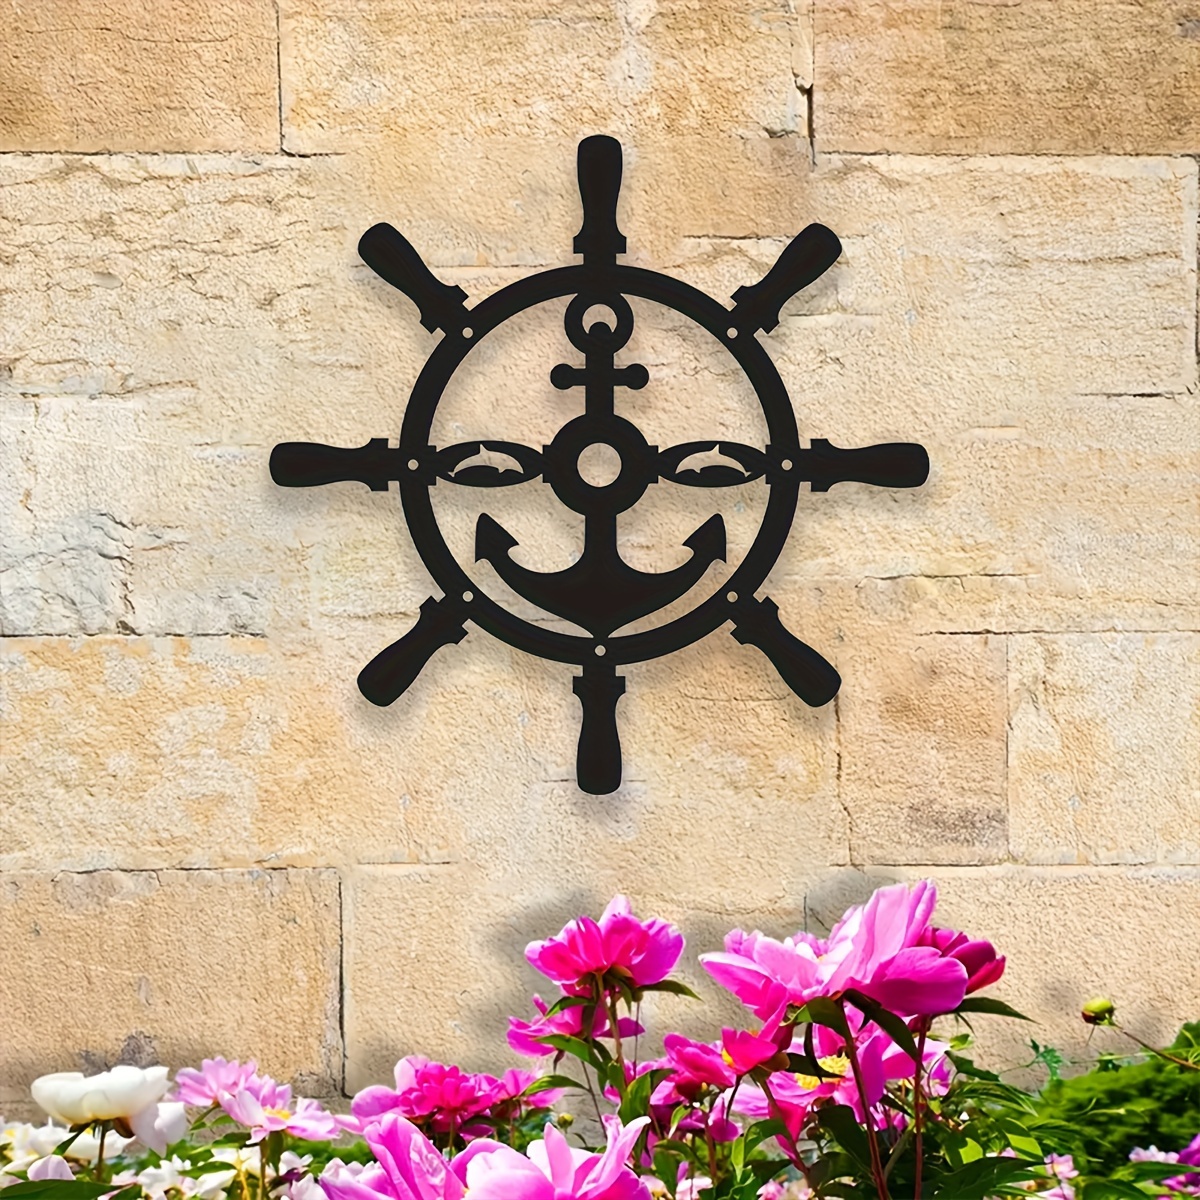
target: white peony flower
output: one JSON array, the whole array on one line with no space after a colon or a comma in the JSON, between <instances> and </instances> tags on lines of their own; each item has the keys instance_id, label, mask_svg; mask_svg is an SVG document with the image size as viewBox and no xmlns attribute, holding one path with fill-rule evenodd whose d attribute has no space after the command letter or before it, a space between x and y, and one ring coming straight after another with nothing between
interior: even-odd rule
<instances>
[{"instance_id":1,"label":"white peony flower","mask_svg":"<svg viewBox=\"0 0 1200 1200\"><path fill-rule=\"evenodd\" d=\"M64 1072L49 1074L36 1079L31 1086L32 1097L51 1117L73 1126L104 1120L122 1119L127 1121L160 1100L169 1087L167 1066L156 1066L144 1069L126 1065L120 1065L98 1075L87 1077L78 1072Z\"/></svg>"},{"instance_id":2,"label":"white peony flower","mask_svg":"<svg viewBox=\"0 0 1200 1200\"><path fill-rule=\"evenodd\" d=\"M188 1132L189 1125L185 1104L178 1102L158 1102L129 1117L129 1124L135 1136L145 1145L159 1154L164 1154L168 1146L180 1141Z\"/></svg>"}]
</instances>

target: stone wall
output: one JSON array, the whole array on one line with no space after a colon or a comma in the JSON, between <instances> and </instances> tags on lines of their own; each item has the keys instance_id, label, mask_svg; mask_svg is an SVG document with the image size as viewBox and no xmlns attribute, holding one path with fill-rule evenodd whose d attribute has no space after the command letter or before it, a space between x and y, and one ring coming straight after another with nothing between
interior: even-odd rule
<instances>
[{"instance_id":1,"label":"stone wall","mask_svg":"<svg viewBox=\"0 0 1200 1200\"><path fill-rule=\"evenodd\" d=\"M157 1058L178 1067L209 1053L244 1056L322 1096L384 1078L397 1054L417 1051L495 1067L506 1013L523 1013L536 978L519 960L524 942L626 890L640 911L678 919L699 952L734 924L818 928L880 881L931 876L943 887L945 919L995 939L1011 957L1001 994L1041 1020L1036 1037L1081 1053L1080 1000L1105 990L1144 1036L1161 1037L1200 1012L1200 527L1196 348L1200 6L1184 0L277 0L0 0L0 453L3 795L0 805L0 1105L15 1112L38 1072ZM578 714L566 669L510 651L478 631L437 657L400 703L377 711L354 688L360 666L409 626L431 586L391 498L350 483L301 493L272 486L266 457L280 439L351 445L398 432L408 390L432 344L411 306L356 258L357 236L381 218L401 227L442 276L477 298L530 271L567 262L579 220L573 149L590 132L612 132L627 146L621 218L633 262L674 273L721 296L760 278L791 234L815 219L839 232L845 254L766 339L792 394L802 434L846 445L917 439L931 450L931 481L913 493L846 484L802 500L790 543L767 584L790 627L834 661L845 681L836 703L813 712L792 696L757 652L720 633L671 658L632 669L621 709L627 783L613 798L586 797L572 781ZM674 441L756 428L743 383L685 328L641 312L634 350L652 371L642 414ZM464 376L448 426L458 438L552 431L563 411L545 376L565 348L552 314L490 348ZM550 505L507 498L498 510L539 565L564 565L579 533ZM672 561L702 512L695 497L622 530L634 565ZM460 541L479 495L440 497ZM748 489L731 541L751 531L762 493ZM991 1039L996 1061L1020 1061L1022 1032ZM688 1023L685 1001L670 999L654 1020Z\"/></svg>"}]
</instances>

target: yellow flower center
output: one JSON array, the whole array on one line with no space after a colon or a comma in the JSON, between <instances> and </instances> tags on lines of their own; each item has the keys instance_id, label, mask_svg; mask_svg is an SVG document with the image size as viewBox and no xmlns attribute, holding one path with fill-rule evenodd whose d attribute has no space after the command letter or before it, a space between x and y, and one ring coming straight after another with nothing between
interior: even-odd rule
<instances>
[{"instance_id":1,"label":"yellow flower center","mask_svg":"<svg viewBox=\"0 0 1200 1200\"><path fill-rule=\"evenodd\" d=\"M292 1115L289 1110L278 1108L264 1108L264 1113L268 1115L284 1121L290 1121Z\"/></svg>"},{"instance_id":2,"label":"yellow flower center","mask_svg":"<svg viewBox=\"0 0 1200 1200\"><path fill-rule=\"evenodd\" d=\"M848 1058L843 1055L825 1056L818 1060L820 1067L830 1075L842 1078L848 1073L850 1066ZM799 1086L805 1090L815 1090L824 1081L819 1077L800 1074L795 1074L794 1078Z\"/></svg>"}]
</instances>

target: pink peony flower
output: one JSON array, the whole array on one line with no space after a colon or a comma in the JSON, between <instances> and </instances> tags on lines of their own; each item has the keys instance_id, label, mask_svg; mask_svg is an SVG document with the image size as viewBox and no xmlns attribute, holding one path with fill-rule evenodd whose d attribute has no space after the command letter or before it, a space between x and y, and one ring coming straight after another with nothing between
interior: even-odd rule
<instances>
[{"instance_id":1,"label":"pink peony flower","mask_svg":"<svg viewBox=\"0 0 1200 1200\"><path fill-rule=\"evenodd\" d=\"M722 1057L738 1076L745 1075L777 1058L786 1066L786 1056L773 1039L763 1034L724 1028L722 1032Z\"/></svg>"},{"instance_id":2,"label":"pink peony flower","mask_svg":"<svg viewBox=\"0 0 1200 1200\"><path fill-rule=\"evenodd\" d=\"M544 1140L532 1143L527 1157L506 1145L479 1139L448 1163L422 1132L394 1111L367 1128L366 1138L377 1162L356 1170L342 1165L323 1173L318 1182L329 1200L462 1200L468 1193L471 1200L649 1200L650 1193L626 1163L648 1118L643 1118L624 1127L614 1118L607 1118L608 1146L602 1155L571 1148L560 1131L548 1124Z\"/></svg>"},{"instance_id":3,"label":"pink peony flower","mask_svg":"<svg viewBox=\"0 0 1200 1200\"><path fill-rule=\"evenodd\" d=\"M438 1133L464 1133L468 1136L487 1132L486 1125L472 1130L470 1121L484 1113L500 1095L501 1082L489 1075L468 1073L455 1066L432 1061L422 1056L412 1055L398 1061L395 1068L395 1090L375 1085L360 1091L351 1102L352 1116L358 1119L360 1133L373 1121L388 1113L395 1112Z\"/></svg>"},{"instance_id":4,"label":"pink peony flower","mask_svg":"<svg viewBox=\"0 0 1200 1200\"><path fill-rule=\"evenodd\" d=\"M824 1026L813 1027L813 1051L819 1065L830 1075L824 1078L777 1070L768 1077L766 1089L744 1080L735 1099L734 1110L757 1119L773 1117L783 1120L794 1139L800 1135L814 1106L824 1101L851 1106L859 1122L865 1122L867 1109L876 1107L890 1082L914 1077L913 1060L881 1030L852 1011L848 1014L863 1081L863 1093L859 1092L841 1035ZM924 1063L928 1072L928 1088L933 1095L944 1092L948 1079L944 1057L947 1044L930 1040L926 1043ZM887 1122L886 1114L878 1120L882 1128Z\"/></svg>"},{"instance_id":5,"label":"pink peony flower","mask_svg":"<svg viewBox=\"0 0 1200 1200\"><path fill-rule=\"evenodd\" d=\"M550 1035L584 1036L582 1006L568 1007L551 1016L546 1016L550 1006L537 994L531 998L540 1016L529 1022L510 1016L507 1039L511 1048L518 1053L531 1057L541 1057L556 1053L556 1049L537 1039ZM610 1036L609 1021L602 1011L597 1010L594 1016L593 1025L587 1036L601 1038ZM631 1018L621 1017L618 1021L620 1036L624 1039L643 1033L643 1027Z\"/></svg>"},{"instance_id":6,"label":"pink peony flower","mask_svg":"<svg viewBox=\"0 0 1200 1200\"><path fill-rule=\"evenodd\" d=\"M664 1038L665 1060L663 1064L674 1072L668 1081L680 1096L693 1101L704 1087L714 1087L724 1090L733 1086L737 1077L732 1066L723 1056L719 1047L693 1041L678 1033L668 1033Z\"/></svg>"},{"instance_id":7,"label":"pink peony flower","mask_svg":"<svg viewBox=\"0 0 1200 1200\"><path fill-rule=\"evenodd\" d=\"M615 972L635 987L642 987L663 981L677 963L683 950L684 939L677 929L661 919L642 921L632 915L628 898L619 895L613 899L597 922L586 916L569 922L557 936L529 943L525 957L539 971L568 990L589 991L595 977Z\"/></svg>"},{"instance_id":8,"label":"pink peony flower","mask_svg":"<svg viewBox=\"0 0 1200 1200\"><path fill-rule=\"evenodd\" d=\"M877 890L864 906L852 907L824 940L802 931L781 941L761 934L734 931L727 937L724 952L699 956L706 971L763 1019L776 1015L781 999L801 1005L818 996L835 997L855 988L892 1011L907 1015L944 1013L956 1009L965 995L968 975L962 962L922 943L936 902L936 887L925 880L911 889L902 883Z\"/></svg>"},{"instance_id":9,"label":"pink peony flower","mask_svg":"<svg viewBox=\"0 0 1200 1200\"><path fill-rule=\"evenodd\" d=\"M492 1118L501 1121L518 1118L527 1110L551 1108L563 1094L564 1088L547 1088L526 1096L525 1091L540 1078L534 1071L510 1068L497 1082L492 1094L488 1114Z\"/></svg>"},{"instance_id":10,"label":"pink peony flower","mask_svg":"<svg viewBox=\"0 0 1200 1200\"><path fill-rule=\"evenodd\" d=\"M253 1060L243 1064L236 1061L228 1062L222 1057L202 1060L200 1069L184 1068L176 1072L174 1100L190 1105L206 1108L221 1103L221 1096L230 1096L247 1087L256 1074L257 1066Z\"/></svg>"},{"instance_id":11,"label":"pink peony flower","mask_svg":"<svg viewBox=\"0 0 1200 1200\"><path fill-rule=\"evenodd\" d=\"M921 944L934 947L944 956L954 958L961 962L967 972L966 993L971 994L998 981L1004 973L1006 958L997 955L994 946L986 940L971 940L963 933L931 926L922 935Z\"/></svg>"},{"instance_id":12,"label":"pink peony flower","mask_svg":"<svg viewBox=\"0 0 1200 1200\"><path fill-rule=\"evenodd\" d=\"M338 1164L338 1169L327 1169L318 1180L328 1200L462 1200L465 1190L461 1180L451 1172L443 1156L413 1124L393 1111L366 1129L366 1139L377 1161L364 1167Z\"/></svg>"}]
</instances>

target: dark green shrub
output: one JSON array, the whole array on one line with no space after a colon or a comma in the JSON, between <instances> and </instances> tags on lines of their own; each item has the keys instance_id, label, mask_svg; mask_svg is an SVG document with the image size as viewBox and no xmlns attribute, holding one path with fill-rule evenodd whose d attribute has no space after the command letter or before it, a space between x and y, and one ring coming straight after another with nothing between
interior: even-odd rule
<instances>
[{"instance_id":1,"label":"dark green shrub","mask_svg":"<svg viewBox=\"0 0 1200 1200\"><path fill-rule=\"evenodd\" d=\"M1069 1153L1093 1172L1114 1169L1127 1161L1131 1148L1155 1146L1162 1150L1182 1150L1200 1131L1200 1071L1190 1070L1150 1054L1133 1061L1104 1058L1096 1068L1083 1075L1051 1081L1035 1101L1039 1120L1038 1135L1044 1146L1060 1153ZM1185 1025L1167 1052L1181 1058L1200 1061L1200 1022Z\"/></svg>"}]
</instances>

